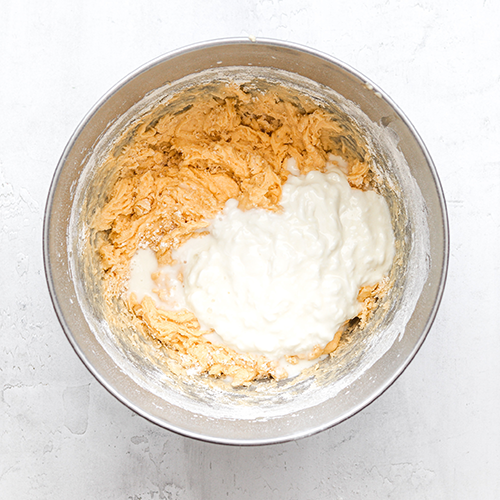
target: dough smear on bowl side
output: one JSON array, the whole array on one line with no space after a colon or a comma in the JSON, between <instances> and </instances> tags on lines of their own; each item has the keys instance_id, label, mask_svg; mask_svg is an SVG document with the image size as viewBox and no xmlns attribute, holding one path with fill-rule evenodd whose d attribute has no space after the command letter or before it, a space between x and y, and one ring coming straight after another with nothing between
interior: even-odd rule
<instances>
[{"instance_id":1,"label":"dough smear on bowl side","mask_svg":"<svg viewBox=\"0 0 500 500\"><path fill-rule=\"evenodd\" d=\"M102 208L95 216L91 227L97 234L97 247L103 271L105 301L120 299L126 303L135 327L158 341L181 370L217 377L230 377L234 386L248 385L256 380L268 378L281 379L288 377L286 365L293 366L303 359L313 360L325 355L333 355L339 344L343 332L353 323L365 324L390 285L387 277L361 287L357 292L357 314L345 320L323 345L317 344L306 353L287 352L285 364L259 353L243 353L212 338L213 330L202 326L194 313L187 309L169 310L147 295L138 299L128 288L131 262L139 249L149 248L154 252L160 268L177 265L173 254L194 238L203 238L208 234L212 221L223 212L228 200L236 200L239 210L261 209L279 214L283 212L281 202L284 185L292 174L303 176L315 171L326 173L333 167L344 175L354 190L370 191L376 187L368 153L353 147L352 134L337 118L306 97L284 98L279 91L255 92L242 85L222 84L178 112L161 114L153 120L144 119L134 126L132 137L121 149L120 154L108 157L119 175ZM158 298L166 293L157 274Z\"/></svg>"}]
</instances>

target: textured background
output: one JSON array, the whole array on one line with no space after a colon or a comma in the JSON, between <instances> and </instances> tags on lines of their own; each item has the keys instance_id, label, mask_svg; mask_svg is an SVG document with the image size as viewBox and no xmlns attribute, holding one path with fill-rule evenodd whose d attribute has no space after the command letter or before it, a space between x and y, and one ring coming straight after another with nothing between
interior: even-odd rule
<instances>
[{"instance_id":1,"label":"textured background","mask_svg":"<svg viewBox=\"0 0 500 500\"><path fill-rule=\"evenodd\" d=\"M500 3L494 0L350 1L227 1L185 0L181 2L116 0L83 2L3 0L0 5L0 387L0 499L14 499L300 499L442 499L500 499L500 323L498 317L500 282L498 251L500 239ZM121 405L92 378L70 347L52 310L44 278L41 241L43 212L50 181L62 150L85 113L112 85L140 65L168 51L202 40L236 36L259 36L301 43L331 54L364 73L388 93L413 122L433 156L448 202L451 231L450 272L442 305L427 341L409 368L387 392L364 411L338 426L313 437L280 445L249 448L227 447L197 442L156 427Z\"/></svg>"}]
</instances>

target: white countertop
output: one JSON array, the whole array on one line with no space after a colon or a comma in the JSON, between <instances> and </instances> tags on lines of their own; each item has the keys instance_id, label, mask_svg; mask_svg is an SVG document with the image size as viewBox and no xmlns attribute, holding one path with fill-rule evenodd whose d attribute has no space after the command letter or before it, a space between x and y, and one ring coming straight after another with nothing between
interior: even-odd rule
<instances>
[{"instance_id":1,"label":"white countertop","mask_svg":"<svg viewBox=\"0 0 500 500\"><path fill-rule=\"evenodd\" d=\"M2 265L0 288L0 499L265 499L500 499L500 267L498 253L500 230L500 3L494 0L400 2L396 0L333 2L328 0L305 3L294 0L228 1L89 1L85 2L6 0L0 7L0 250ZM62 150L83 116L111 86L142 64L166 52L203 40L243 36L274 38L303 44L335 56L368 76L390 95L417 128L434 160L447 198L451 231L450 266L446 291L435 324L416 358L394 385L368 408L338 426L309 438L278 445L244 448L208 444L181 437L147 422L114 399L89 373L70 346L56 318L48 295L42 263L42 218L49 185Z\"/></svg>"}]
</instances>

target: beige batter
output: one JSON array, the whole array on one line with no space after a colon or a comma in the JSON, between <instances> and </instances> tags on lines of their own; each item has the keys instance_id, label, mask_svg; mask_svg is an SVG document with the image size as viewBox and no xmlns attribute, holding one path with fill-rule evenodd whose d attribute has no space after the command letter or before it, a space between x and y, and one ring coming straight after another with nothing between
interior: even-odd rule
<instances>
[{"instance_id":1,"label":"beige batter","mask_svg":"<svg viewBox=\"0 0 500 500\"><path fill-rule=\"evenodd\" d=\"M352 187L368 190L370 177L369 158L353 151L348 133L333 116L306 98L287 99L279 91L262 93L250 91L240 86L223 84L179 112L164 115L152 124L146 119L134 129L133 137L119 154L108 159L119 170L119 176L102 209L95 217L92 226L98 234L98 250L104 273L106 300L110 301L120 297L125 300L135 326L161 343L170 357L186 370L218 377L230 376L234 385L248 385L254 380L271 377L279 380L287 377L286 369L275 361L236 352L221 345L214 344L205 337L195 316L189 311L168 311L157 308L153 300L147 296L139 304L134 295L127 296L127 283L131 258L139 248L149 247L155 252L160 265L172 263L171 251L190 238L200 236L229 198L236 198L242 210L257 207L279 212L282 186L289 175L285 162L293 157L301 174L314 170L324 171L329 154L339 155L347 161L346 173ZM387 291L388 283L384 281L375 286L361 289L358 298L363 307L359 317L350 321L365 323L382 295ZM334 353L347 323L326 346L318 346L308 355L309 359ZM299 361L297 356L288 356L287 361L293 365Z\"/></svg>"}]
</instances>

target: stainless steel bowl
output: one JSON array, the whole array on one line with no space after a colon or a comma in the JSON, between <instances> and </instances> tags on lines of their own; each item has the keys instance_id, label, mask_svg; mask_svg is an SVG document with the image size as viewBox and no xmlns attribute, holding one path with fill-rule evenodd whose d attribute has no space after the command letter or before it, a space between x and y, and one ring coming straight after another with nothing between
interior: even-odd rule
<instances>
[{"instance_id":1,"label":"stainless steel bowl","mask_svg":"<svg viewBox=\"0 0 500 500\"><path fill-rule=\"evenodd\" d=\"M131 409L158 425L187 436L214 442L240 445L274 443L304 437L337 424L367 406L395 381L418 351L434 320L444 288L448 259L448 225L444 198L432 160L414 128L393 102L365 77L333 58L306 48L287 43L265 40L230 39L211 42L185 48L152 61L126 78L101 99L82 122L70 140L57 167L49 193L44 222L44 259L48 285L55 309L64 331L80 358L97 379L116 397ZM327 364L321 367L322 376L312 376L295 385L259 386L258 390L228 390L221 397L215 389L205 389L199 385L162 379L152 367L142 366L136 352L130 352L109 333L91 298L91 290L82 280L79 264L80 257L74 220L82 215L82 194L92 181L92 163L99 151L104 150L125 124L142 112L146 103L192 75L225 67L229 73L251 68L258 72L284 73L284 80L310 83L305 85L313 93L338 101L366 133L382 168L388 171L392 186L399 194L390 202L394 220L400 219L400 236L405 243L398 269L397 291L384 316L369 334L362 336L356 351L348 353L342 371Z\"/></svg>"}]
</instances>

